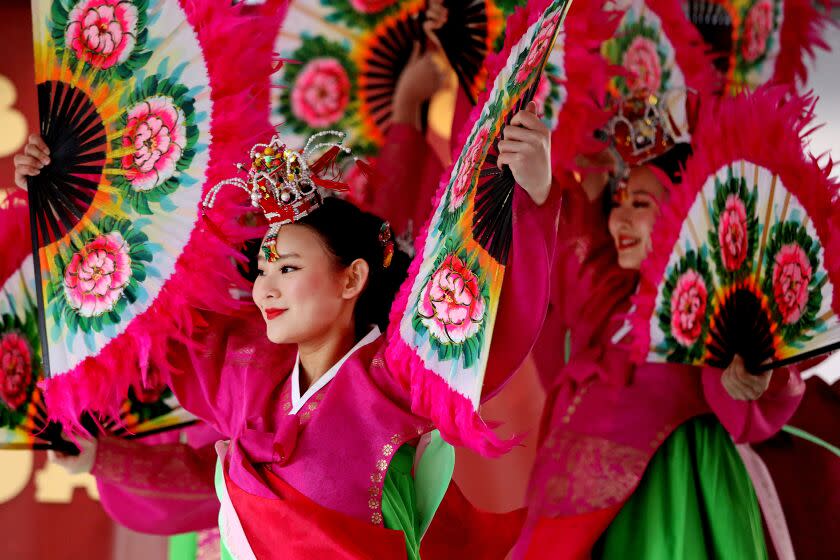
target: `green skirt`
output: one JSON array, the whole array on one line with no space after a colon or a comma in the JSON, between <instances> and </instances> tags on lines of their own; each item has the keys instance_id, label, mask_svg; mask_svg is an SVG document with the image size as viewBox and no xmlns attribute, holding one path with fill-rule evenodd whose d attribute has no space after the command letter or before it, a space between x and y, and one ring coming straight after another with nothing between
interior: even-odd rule
<instances>
[{"instance_id":1,"label":"green skirt","mask_svg":"<svg viewBox=\"0 0 840 560\"><path fill-rule=\"evenodd\" d=\"M730 437L714 416L702 416L687 422L674 431L652 458L638 487L599 541L593 552L593 558L614 559L649 559L706 560L713 559L766 560L767 553L759 507L750 478Z\"/></svg>"}]
</instances>

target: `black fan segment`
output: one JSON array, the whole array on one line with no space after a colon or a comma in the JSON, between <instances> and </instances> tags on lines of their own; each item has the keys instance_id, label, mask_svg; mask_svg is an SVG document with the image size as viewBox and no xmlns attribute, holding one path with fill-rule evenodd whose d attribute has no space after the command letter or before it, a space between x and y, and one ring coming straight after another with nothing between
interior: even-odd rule
<instances>
[{"instance_id":1,"label":"black fan segment","mask_svg":"<svg viewBox=\"0 0 840 560\"><path fill-rule=\"evenodd\" d=\"M733 29L731 17L723 5L713 0L684 0L684 9L687 17L701 35L708 48L708 52L712 55L714 67L724 76L728 75L731 54L733 47L733 41L732 37Z\"/></svg>"},{"instance_id":2,"label":"black fan segment","mask_svg":"<svg viewBox=\"0 0 840 560\"><path fill-rule=\"evenodd\" d=\"M768 311L754 292L744 286L727 294L715 313L707 344L708 364L721 369L726 368L731 362L736 353L742 357L749 372L758 373L762 370L761 365L775 356L774 340Z\"/></svg>"},{"instance_id":3,"label":"black fan segment","mask_svg":"<svg viewBox=\"0 0 840 560\"><path fill-rule=\"evenodd\" d=\"M50 150L50 163L42 169L40 174L29 181L30 204L34 219L33 228L37 228L38 247L43 247L62 237L78 223L93 202L105 164L107 138L104 124L94 104L84 91L60 81L47 81L38 85L37 90L40 117L40 134Z\"/></svg>"},{"instance_id":4,"label":"black fan segment","mask_svg":"<svg viewBox=\"0 0 840 560\"><path fill-rule=\"evenodd\" d=\"M489 31L489 23L486 0L445 0L444 5L448 12L446 23L435 32L447 57L471 103L475 104L483 84L479 77L488 51L487 42Z\"/></svg>"},{"instance_id":5,"label":"black fan segment","mask_svg":"<svg viewBox=\"0 0 840 560\"><path fill-rule=\"evenodd\" d=\"M362 65L359 95L362 105L366 108L377 127L384 130L391 121L392 113L392 103L397 82L411 55L415 41L423 42L423 32L419 18L409 15L402 18L390 21L388 25L384 25L377 30L374 38L362 58Z\"/></svg>"},{"instance_id":6,"label":"black fan segment","mask_svg":"<svg viewBox=\"0 0 840 560\"><path fill-rule=\"evenodd\" d=\"M498 145L501 135L497 135L489 149L479 175L474 202L474 213L472 232L475 240L498 262L506 265L512 241L513 221L513 196L516 183L510 170L506 165L500 170L497 165L499 152ZM509 124L515 114L526 107L534 97L540 80L535 80L529 89L524 92L505 118L505 125Z\"/></svg>"}]
</instances>

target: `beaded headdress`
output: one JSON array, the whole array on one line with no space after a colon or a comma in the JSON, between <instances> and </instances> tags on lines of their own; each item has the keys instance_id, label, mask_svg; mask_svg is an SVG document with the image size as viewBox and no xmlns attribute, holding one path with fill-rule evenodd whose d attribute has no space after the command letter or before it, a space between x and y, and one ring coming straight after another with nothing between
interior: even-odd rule
<instances>
[{"instance_id":1,"label":"beaded headdress","mask_svg":"<svg viewBox=\"0 0 840 560\"><path fill-rule=\"evenodd\" d=\"M248 193L253 206L261 209L269 225L262 249L267 260L272 261L277 259L275 242L281 226L299 221L321 206L324 200L321 191L347 192L350 186L340 180L340 167L334 164L341 154L349 155L352 151L344 145L345 133L337 131L322 131L311 136L301 151L293 150L284 144L276 133L267 144L259 143L253 146L249 153L251 165L237 164L238 169L247 174L246 178L236 177L223 180L212 187L208 192L203 203L205 207L212 208L221 189L228 185L237 187ZM379 239L385 248L385 267L389 264L393 249L389 224L385 222ZM313 154L325 149L325 153L314 162L310 162ZM332 136L335 141L318 141ZM365 166L360 160L356 160L357 165Z\"/></svg>"},{"instance_id":2,"label":"beaded headdress","mask_svg":"<svg viewBox=\"0 0 840 560\"><path fill-rule=\"evenodd\" d=\"M638 96L626 98L616 104L615 113L602 131L602 136L608 141L617 161L617 170L612 179L611 186L613 192L624 185L632 167L640 166L663 155L680 143L690 142L690 130L697 114L697 96L683 92L671 91L660 97L654 95ZM674 114L678 111L684 114L679 118Z\"/></svg>"}]
</instances>

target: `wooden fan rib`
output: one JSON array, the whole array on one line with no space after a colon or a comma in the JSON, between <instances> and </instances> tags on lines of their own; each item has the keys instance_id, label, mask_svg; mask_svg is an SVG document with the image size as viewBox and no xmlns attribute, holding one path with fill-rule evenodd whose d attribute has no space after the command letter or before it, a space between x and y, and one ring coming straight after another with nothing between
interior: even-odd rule
<instances>
[{"instance_id":1,"label":"wooden fan rib","mask_svg":"<svg viewBox=\"0 0 840 560\"><path fill-rule=\"evenodd\" d=\"M87 107L89 105L85 102L87 98L80 90L77 90L77 95L74 96L71 106L68 111L66 116L68 122L73 122L80 119L80 112L85 110L86 106L87 110L91 110L92 104L91 107Z\"/></svg>"},{"instance_id":2,"label":"wooden fan rib","mask_svg":"<svg viewBox=\"0 0 840 560\"><path fill-rule=\"evenodd\" d=\"M759 256L756 271L756 278L761 278L761 273L763 262L763 258L765 250L767 238L769 233L770 225L774 203L776 183L777 176L773 175L765 216L764 227L762 234L761 242L759 250Z\"/></svg>"},{"instance_id":3,"label":"wooden fan rib","mask_svg":"<svg viewBox=\"0 0 840 560\"><path fill-rule=\"evenodd\" d=\"M366 95L365 97L368 103L372 105L377 105L381 102L390 104L393 92L391 91L385 91L385 92L373 94L374 95Z\"/></svg>"},{"instance_id":4,"label":"wooden fan rib","mask_svg":"<svg viewBox=\"0 0 840 560\"><path fill-rule=\"evenodd\" d=\"M51 180L48 188L50 196L59 204L55 206L59 207L66 211L73 220L66 226L66 230L71 230L84 214L84 211L71 201L65 193L65 185Z\"/></svg>"},{"instance_id":5,"label":"wooden fan rib","mask_svg":"<svg viewBox=\"0 0 840 560\"><path fill-rule=\"evenodd\" d=\"M50 89L48 93L49 99L47 107L46 118L47 125L44 140L49 144L50 142L55 140L54 135L55 133L54 126L56 122L57 106L56 99L60 99L63 93L64 84L61 82L48 82Z\"/></svg>"},{"instance_id":6,"label":"wooden fan rib","mask_svg":"<svg viewBox=\"0 0 840 560\"><path fill-rule=\"evenodd\" d=\"M39 131L42 138L46 138L47 128L47 123L43 116L48 114L49 102L48 85L44 83L37 85L36 93L39 115Z\"/></svg>"},{"instance_id":7,"label":"wooden fan rib","mask_svg":"<svg viewBox=\"0 0 840 560\"><path fill-rule=\"evenodd\" d=\"M80 97L77 90L71 87L68 90L61 101L56 117L59 122L67 122L68 114L67 114L74 102Z\"/></svg>"},{"instance_id":8,"label":"wooden fan rib","mask_svg":"<svg viewBox=\"0 0 840 560\"><path fill-rule=\"evenodd\" d=\"M95 162L104 162L106 158L106 153L103 151L90 152L86 153L83 150L80 155L74 158L74 163L81 164Z\"/></svg>"},{"instance_id":9,"label":"wooden fan rib","mask_svg":"<svg viewBox=\"0 0 840 560\"><path fill-rule=\"evenodd\" d=\"M67 168L68 174L74 174L78 175L81 174L94 175L102 174L103 166L79 165L73 165Z\"/></svg>"},{"instance_id":10,"label":"wooden fan rib","mask_svg":"<svg viewBox=\"0 0 840 560\"><path fill-rule=\"evenodd\" d=\"M39 192L37 196L39 202L36 211L37 220L39 225L41 241L40 246L43 247L51 243L61 237L57 228L52 232L57 234L55 237L51 237L51 226L53 225L50 219L49 211L49 204L44 195L43 192Z\"/></svg>"},{"instance_id":11,"label":"wooden fan rib","mask_svg":"<svg viewBox=\"0 0 840 560\"><path fill-rule=\"evenodd\" d=\"M62 180L66 182L66 183L75 187L80 191L84 191L86 196L90 196L90 202L98 189L98 183L86 178L70 174L62 174Z\"/></svg>"},{"instance_id":12,"label":"wooden fan rib","mask_svg":"<svg viewBox=\"0 0 840 560\"><path fill-rule=\"evenodd\" d=\"M379 83L385 82L392 88L396 86L397 77L395 73L387 69L377 70L368 70L362 75L367 79L375 79ZM366 84L365 90L369 88Z\"/></svg>"}]
</instances>

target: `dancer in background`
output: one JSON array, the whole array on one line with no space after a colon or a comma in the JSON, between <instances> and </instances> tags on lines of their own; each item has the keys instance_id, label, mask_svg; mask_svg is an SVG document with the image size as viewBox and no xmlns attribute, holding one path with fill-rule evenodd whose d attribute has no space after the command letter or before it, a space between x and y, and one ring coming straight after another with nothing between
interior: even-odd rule
<instances>
[{"instance_id":1,"label":"dancer in background","mask_svg":"<svg viewBox=\"0 0 840 560\"><path fill-rule=\"evenodd\" d=\"M650 248L650 235L661 205L668 203L668 192L679 188L680 170L691 150L687 144L676 144L663 124L668 117L660 112L654 122L663 138L643 159L634 159L624 138L615 141L625 165L604 154L589 162L592 170L565 197L552 282L552 306L535 353L548 398L541 428L540 446L529 486L529 517L515 552L516 558L707 558L716 557L765 558L767 554L755 492L733 442L755 442L772 436L791 417L805 388L794 367L750 376L739 356L723 371L671 363L633 365L623 338L628 332L623 323L638 281L638 271ZM570 333L569 360L564 355L566 333Z\"/></svg>"}]
</instances>

